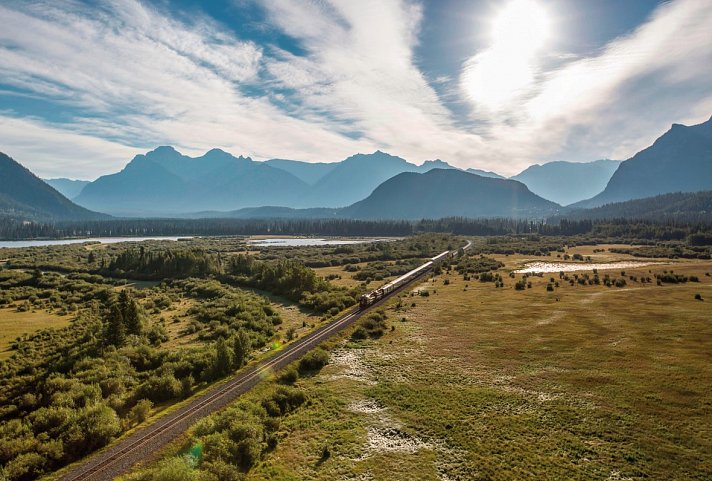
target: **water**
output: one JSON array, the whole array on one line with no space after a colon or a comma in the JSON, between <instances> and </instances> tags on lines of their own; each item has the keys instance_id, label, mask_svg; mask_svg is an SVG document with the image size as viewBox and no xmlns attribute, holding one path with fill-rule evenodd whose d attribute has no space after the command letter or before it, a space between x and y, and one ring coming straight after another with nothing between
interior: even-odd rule
<instances>
[{"instance_id":1,"label":"water","mask_svg":"<svg viewBox=\"0 0 712 481\"><path fill-rule=\"evenodd\" d=\"M138 242L150 240L162 240L175 241L186 238L185 236L177 237L167 237L158 236L156 237L100 237L92 238L70 239L46 240L32 240L10 241L0 241L0 248L15 248L36 247L60 245L74 244L90 242L96 242L108 244L123 242Z\"/></svg>"},{"instance_id":2,"label":"water","mask_svg":"<svg viewBox=\"0 0 712 481\"><path fill-rule=\"evenodd\" d=\"M262 239L252 239L247 241L251 246L262 247L305 246L319 246L342 245L356 244L387 241L389 239L335 239L313 238L266 238Z\"/></svg>"},{"instance_id":3,"label":"water","mask_svg":"<svg viewBox=\"0 0 712 481\"><path fill-rule=\"evenodd\" d=\"M513 271L516 273L551 273L560 272L589 271L595 269L600 270L623 269L642 267L654 264L649 262L620 261L622 262L602 263L571 263L535 262L527 263L524 268Z\"/></svg>"}]
</instances>

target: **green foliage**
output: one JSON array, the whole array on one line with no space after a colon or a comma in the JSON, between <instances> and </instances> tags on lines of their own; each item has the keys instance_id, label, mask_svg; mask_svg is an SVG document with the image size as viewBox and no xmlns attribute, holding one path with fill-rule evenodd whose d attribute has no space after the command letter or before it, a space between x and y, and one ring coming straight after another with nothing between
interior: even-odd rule
<instances>
[{"instance_id":1,"label":"green foliage","mask_svg":"<svg viewBox=\"0 0 712 481\"><path fill-rule=\"evenodd\" d=\"M319 347L313 349L302 357L298 364L298 369L299 373L304 374L317 372L326 365L329 363L329 353L325 350Z\"/></svg>"},{"instance_id":2,"label":"green foliage","mask_svg":"<svg viewBox=\"0 0 712 481\"><path fill-rule=\"evenodd\" d=\"M355 340L359 340L369 338L380 338L386 331L386 316L384 311L380 310L371 313L367 316L361 319L358 324L351 337Z\"/></svg>"}]
</instances>

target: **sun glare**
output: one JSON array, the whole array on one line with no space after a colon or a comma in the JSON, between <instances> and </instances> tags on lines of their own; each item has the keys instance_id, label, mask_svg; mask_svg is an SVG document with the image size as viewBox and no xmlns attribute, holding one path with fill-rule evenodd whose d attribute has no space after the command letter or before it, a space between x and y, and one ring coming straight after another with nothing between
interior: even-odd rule
<instances>
[{"instance_id":1,"label":"sun glare","mask_svg":"<svg viewBox=\"0 0 712 481\"><path fill-rule=\"evenodd\" d=\"M520 51L520 55L533 53L544 45L550 34L550 23L548 14L540 4L533 0L513 0L500 11L493 21L492 26L492 39L494 48L503 50L516 55L515 50Z\"/></svg>"},{"instance_id":2,"label":"sun glare","mask_svg":"<svg viewBox=\"0 0 712 481\"><path fill-rule=\"evenodd\" d=\"M534 80L536 55L545 45L551 34L550 18L544 7L535 0L512 0L497 13L491 23L491 44L488 48L474 57L466 67L463 78L463 85L469 96L478 107L493 110L499 110L511 101L521 95Z\"/></svg>"}]
</instances>

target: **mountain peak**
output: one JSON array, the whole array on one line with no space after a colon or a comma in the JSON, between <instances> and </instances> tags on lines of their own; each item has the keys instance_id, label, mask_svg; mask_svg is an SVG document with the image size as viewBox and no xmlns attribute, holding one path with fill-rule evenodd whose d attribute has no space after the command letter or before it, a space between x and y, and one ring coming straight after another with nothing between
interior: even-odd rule
<instances>
[{"instance_id":1,"label":"mountain peak","mask_svg":"<svg viewBox=\"0 0 712 481\"><path fill-rule=\"evenodd\" d=\"M164 146L160 146L149 152L146 154L165 154L178 153L176 149L172 146L166 146L168 145Z\"/></svg>"}]
</instances>

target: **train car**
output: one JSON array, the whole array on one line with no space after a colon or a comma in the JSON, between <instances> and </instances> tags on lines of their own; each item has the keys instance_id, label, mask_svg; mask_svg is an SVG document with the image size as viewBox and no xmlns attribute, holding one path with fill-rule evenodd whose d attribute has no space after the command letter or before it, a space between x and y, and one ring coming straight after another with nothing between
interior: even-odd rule
<instances>
[{"instance_id":1,"label":"train car","mask_svg":"<svg viewBox=\"0 0 712 481\"><path fill-rule=\"evenodd\" d=\"M451 251L447 250L449 251L445 251L438 255L432 258L431 259L432 262L436 263L441 261L445 259Z\"/></svg>"},{"instance_id":2,"label":"train car","mask_svg":"<svg viewBox=\"0 0 712 481\"><path fill-rule=\"evenodd\" d=\"M458 254L458 250L449 250L443 252L432 258L427 262L420 266L377 289L361 296L359 304L362 309L368 307L408 282L421 275L436 264L448 258L455 258ZM462 250L468 249L471 245L469 240L468 243Z\"/></svg>"},{"instance_id":3,"label":"train car","mask_svg":"<svg viewBox=\"0 0 712 481\"><path fill-rule=\"evenodd\" d=\"M422 274L432 267L433 261L429 261L424 264L377 289L361 296L359 303L361 308L366 308L408 282Z\"/></svg>"}]
</instances>

